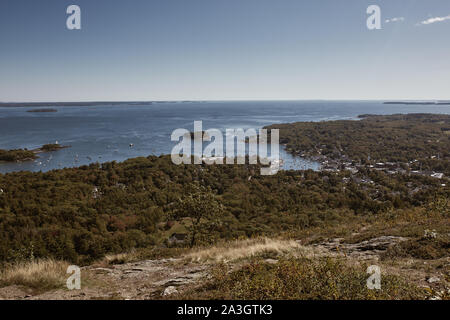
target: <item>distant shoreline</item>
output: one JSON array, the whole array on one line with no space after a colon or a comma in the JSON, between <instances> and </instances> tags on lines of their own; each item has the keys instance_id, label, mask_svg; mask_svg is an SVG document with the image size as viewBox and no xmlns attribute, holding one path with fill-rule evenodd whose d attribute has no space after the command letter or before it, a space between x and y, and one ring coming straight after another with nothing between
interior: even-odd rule
<instances>
[{"instance_id":1,"label":"distant shoreline","mask_svg":"<svg viewBox=\"0 0 450 320\"><path fill-rule=\"evenodd\" d=\"M450 101L425 101L421 102L413 101L388 101L383 103L383 104L402 105L450 105Z\"/></svg>"},{"instance_id":2,"label":"distant shoreline","mask_svg":"<svg viewBox=\"0 0 450 320\"><path fill-rule=\"evenodd\" d=\"M194 103L219 102L270 102L289 101L332 102L346 101L351 102L365 102L370 101L377 102L388 105L436 105L434 106L450 105L450 100L406 101L396 101L374 100L166 100L155 100L151 101L95 101L73 102L0 102L0 107L56 107L77 107L100 106L128 105L133 106L149 106L155 104L160 104L177 103L181 104Z\"/></svg>"},{"instance_id":3,"label":"distant shoreline","mask_svg":"<svg viewBox=\"0 0 450 320\"><path fill-rule=\"evenodd\" d=\"M143 105L145 106L154 104L173 103L204 103L207 101L191 101L186 100L182 101L103 101L81 102L32 102L28 103L24 102L10 102L12 103L4 102L0 102L0 107L78 107L93 106L116 105L125 105L123 104L132 105Z\"/></svg>"},{"instance_id":4,"label":"distant shoreline","mask_svg":"<svg viewBox=\"0 0 450 320\"><path fill-rule=\"evenodd\" d=\"M0 103L0 107L57 107L72 106L76 107L89 106L114 105L128 104L141 105L150 105L158 102L125 102L127 101L121 102L103 102L98 102L40 102L22 103L24 102L16 103L17 102L11 103Z\"/></svg>"}]
</instances>

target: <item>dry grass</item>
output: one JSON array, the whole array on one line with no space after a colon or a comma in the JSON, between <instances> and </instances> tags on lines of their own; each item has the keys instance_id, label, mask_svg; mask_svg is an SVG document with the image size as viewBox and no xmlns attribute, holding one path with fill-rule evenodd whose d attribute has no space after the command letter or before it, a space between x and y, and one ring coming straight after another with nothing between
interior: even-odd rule
<instances>
[{"instance_id":1,"label":"dry grass","mask_svg":"<svg viewBox=\"0 0 450 320\"><path fill-rule=\"evenodd\" d=\"M19 263L6 267L0 274L0 283L2 286L15 285L19 285L42 290L63 287L67 277L66 271L69 264L67 262L50 259L45 260L37 260L30 262L25 262Z\"/></svg>"},{"instance_id":2,"label":"dry grass","mask_svg":"<svg viewBox=\"0 0 450 320\"><path fill-rule=\"evenodd\" d=\"M215 300L301 300L366 300L381 299L394 300L425 299L427 295L425 290L407 282L405 278L387 274L382 276L382 290L369 290L366 283L368 276L366 270L368 265L350 266L343 259L327 258L312 258L314 259L289 257L288 259L280 258L277 264L268 263L261 259L257 258L237 269L233 269L229 264L219 264L212 268L212 278L199 287L194 287L174 297L178 300L188 299Z\"/></svg>"},{"instance_id":3,"label":"dry grass","mask_svg":"<svg viewBox=\"0 0 450 320\"><path fill-rule=\"evenodd\" d=\"M266 253L275 253L279 254L281 253L285 254L300 250L301 246L296 242L292 240L283 240L264 238L256 238L258 239L237 240L209 248L201 249L196 250L186 255L185 258L198 262L203 261L226 262L244 258L247 258Z\"/></svg>"},{"instance_id":4,"label":"dry grass","mask_svg":"<svg viewBox=\"0 0 450 320\"><path fill-rule=\"evenodd\" d=\"M124 264L130 262L136 261L139 257L135 250L126 253L112 254L107 255L104 257L104 261L109 265L116 264Z\"/></svg>"}]
</instances>

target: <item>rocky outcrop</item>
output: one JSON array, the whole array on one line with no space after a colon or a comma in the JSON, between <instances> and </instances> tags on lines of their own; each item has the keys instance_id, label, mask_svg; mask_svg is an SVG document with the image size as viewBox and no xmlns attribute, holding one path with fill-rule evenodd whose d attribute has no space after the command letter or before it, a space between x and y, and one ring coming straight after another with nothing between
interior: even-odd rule
<instances>
[{"instance_id":1,"label":"rocky outcrop","mask_svg":"<svg viewBox=\"0 0 450 320\"><path fill-rule=\"evenodd\" d=\"M314 247L324 249L347 256L349 256L364 260L369 259L373 259L378 260L381 253L385 252L389 248L403 241L408 239L403 237L389 236L382 236L375 238L355 243L346 243L342 241L345 239L339 238L331 239L331 240L314 245Z\"/></svg>"}]
</instances>

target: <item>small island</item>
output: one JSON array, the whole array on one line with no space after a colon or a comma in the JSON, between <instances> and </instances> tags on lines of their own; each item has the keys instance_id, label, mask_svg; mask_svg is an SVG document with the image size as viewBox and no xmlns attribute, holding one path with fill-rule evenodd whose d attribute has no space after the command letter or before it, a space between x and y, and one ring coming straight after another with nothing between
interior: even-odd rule
<instances>
[{"instance_id":1,"label":"small island","mask_svg":"<svg viewBox=\"0 0 450 320\"><path fill-rule=\"evenodd\" d=\"M53 143L55 144L46 144L42 146L42 147L35 150L37 153L42 152L49 152L56 151L62 149L70 147L68 146L62 146L57 143Z\"/></svg>"},{"instance_id":2,"label":"small island","mask_svg":"<svg viewBox=\"0 0 450 320\"><path fill-rule=\"evenodd\" d=\"M202 138L200 139L206 139L206 140L210 139L210 138L206 131L201 131L201 136ZM196 139L195 134L200 134L200 132L190 132L190 133L185 135L190 136L191 140L192 140Z\"/></svg>"},{"instance_id":3,"label":"small island","mask_svg":"<svg viewBox=\"0 0 450 320\"><path fill-rule=\"evenodd\" d=\"M11 162L28 161L36 159L37 157L34 152L26 149L5 150L0 150L0 161L7 162Z\"/></svg>"},{"instance_id":4,"label":"small island","mask_svg":"<svg viewBox=\"0 0 450 320\"><path fill-rule=\"evenodd\" d=\"M43 108L39 109L34 109L28 110L25 112L34 113L44 113L55 112L59 111L56 109L46 108Z\"/></svg>"},{"instance_id":5,"label":"small island","mask_svg":"<svg viewBox=\"0 0 450 320\"><path fill-rule=\"evenodd\" d=\"M46 144L39 148L31 150L26 149L22 149L4 150L0 149L0 161L7 162L19 162L30 161L34 160L38 158L37 154L45 152L51 152L70 147L68 146L62 146L57 143L53 144Z\"/></svg>"}]
</instances>

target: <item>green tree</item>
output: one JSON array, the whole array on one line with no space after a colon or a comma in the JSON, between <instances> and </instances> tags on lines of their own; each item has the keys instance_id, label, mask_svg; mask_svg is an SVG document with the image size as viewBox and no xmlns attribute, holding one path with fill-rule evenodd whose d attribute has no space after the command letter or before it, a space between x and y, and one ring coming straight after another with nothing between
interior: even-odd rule
<instances>
[{"instance_id":1,"label":"green tree","mask_svg":"<svg viewBox=\"0 0 450 320\"><path fill-rule=\"evenodd\" d=\"M179 199L174 214L176 219L189 218L190 222L186 227L190 234L190 246L193 247L196 243L198 237L210 234L219 227L221 214L223 214L223 208L220 202L216 198L211 188L202 186L197 184L191 184L189 188L191 190L189 194L183 198Z\"/></svg>"}]
</instances>

